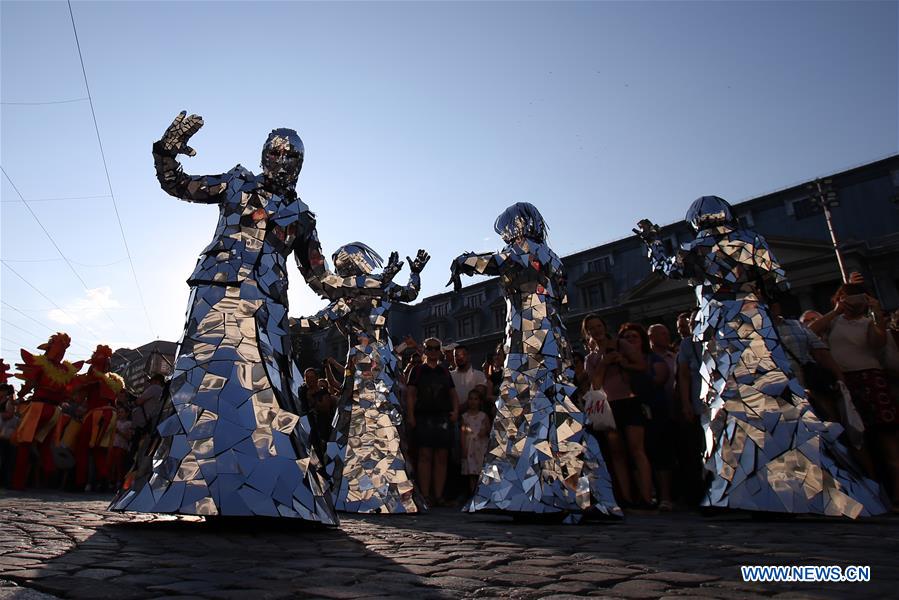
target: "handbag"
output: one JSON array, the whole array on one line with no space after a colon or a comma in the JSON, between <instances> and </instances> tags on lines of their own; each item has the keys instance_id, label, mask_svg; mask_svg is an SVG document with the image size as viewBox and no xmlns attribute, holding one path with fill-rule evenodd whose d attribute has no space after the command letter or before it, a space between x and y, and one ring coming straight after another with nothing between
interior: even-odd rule
<instances>
[{"instance_id":1,"label":"handbag","mask_svg":"<svg viewBox=\"0 0 899 600\"><path fill-rule=\"evenodd\" d=\"M593 430L597 432L616 430L616 425L610 403L607 398L606 393L602 390L597 390L592 387L584 395L585 413Z\"/></svg>"}]
</instances>

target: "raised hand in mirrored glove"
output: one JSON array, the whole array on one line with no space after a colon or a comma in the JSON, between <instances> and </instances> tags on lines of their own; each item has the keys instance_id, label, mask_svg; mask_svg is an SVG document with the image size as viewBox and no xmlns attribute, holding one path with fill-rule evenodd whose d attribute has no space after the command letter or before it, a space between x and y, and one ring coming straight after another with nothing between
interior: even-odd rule
<instances>
[{"instance_id":1,"label":"raised hand in mirrored glove","mask_svg":"<svg viewBox=\"0 0 899 600\"><path fill-rule=\"evenodd\" d=\"M410 266L411 273L420 273L423 269L430 259L429 255L424 249L419 249L415 259L412 259L407 256L407 260Z\"/></svg>"},{"instance_id":2,"label":"raised hand in mirrored glove","mask_svg":"<svg viewBox=\"0 0 899 600\"><path fill-rule=\"evenodd\" d=\"M390 255L387 263L382 272L382 279L384 283L391 281L402 268L405 262L399 260L398 252L394 251Z\"/></svg>"},{"instance_id":3,"label":"raised hand in mirrored glove","mask_svg":"<svg viewBox=\"0 0 899 600\"><path fill-rule=\"evenodd\" d=\"M455 292L458 292L462 288L461 279L461 266L462 264L470 253L466 253L454 259L450 266L451 276L446 285L452 285Z\"/></svg>"},{"instance_id":4,"label":"raised hand in mirrored glove","mask_svg":"<svg viewBox=\"0 0 899 600\"><path fill-rule=\"evenodd\" d=\"M204 123L201 116L194 114L187 116L187 111L182 111L175 118L172 123L167 129L160 140L162 148L173 156L180 154L185 154L189 156L196 156L196 151L187 145L188 140L202 127Z\"/></svg>"},{"instance_id":5,"label":"raised hand in mirrored glove","mask_svg":"<svg viewBox=\"0 0 899 600\"><path fill-rule=\"evenodd\" d=\"M645 241L649 242L658 239L660 230L660 227L648 219L641 219L637 224L637 228L631 230L639 237Z\"/></svg>"}]
</instances>

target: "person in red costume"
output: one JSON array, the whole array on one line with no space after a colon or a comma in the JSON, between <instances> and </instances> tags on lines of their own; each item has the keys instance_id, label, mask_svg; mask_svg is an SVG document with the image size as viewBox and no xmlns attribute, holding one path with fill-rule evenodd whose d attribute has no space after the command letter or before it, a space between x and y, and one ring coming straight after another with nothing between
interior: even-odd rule
<instances>
[{"instance_id":1,"label":"person in red costume","mask_svg":"<svg viewBox=\"0 0 899 600\"><path fill-rule=\"evenodd\" d=\"M15 376L25 381L18 394L20 402L31 392L31 397L21 403L19 424L11 441L18 445L11 487L20 490L25 488L30 468L29 454L35 449L39 455L40 462L36 477L39 484L41 472L46 480L54 469L52 449L54 444L52 433L61 414L60 405L67 400L69 388L84 362L71 363L63 359L71 341L66 333L56 333L44 344L37 347L45 353L35 356L22 348L21 353L23 363L17 364L20 372Z\"/></svg>"},{"instance_id":2,"label":"person in red costume","mask_svg":"<svg viewBox=\"0 0 899 600\"><path fill-rule=\"evenodd\" d=\"M10 366L6 364L4 360L0 358L0 385L4 385L7 384L9 377L8 373Z\"/></svg>"},{"instance_id":3,"label":"person in red costume","mask_svg":"<svg viewBox=\"0 0 899 600\"><path fill-rule=\"evenodd\" d=\"M73 398L82 408L84 415L74 448L75 462L75 484L77 488L89 490L86 486L103 482L108 483L109 473L107 458L112 445L115 428L115 401L118 394L125 386L124 380L117 374L109 372L110 360L112 353L111 347L99 344L87 362L90 366L87 372L76 376L73 385ZM89 477L91 463L93 467L93 477Z\"/></svg>"}]
</instances>

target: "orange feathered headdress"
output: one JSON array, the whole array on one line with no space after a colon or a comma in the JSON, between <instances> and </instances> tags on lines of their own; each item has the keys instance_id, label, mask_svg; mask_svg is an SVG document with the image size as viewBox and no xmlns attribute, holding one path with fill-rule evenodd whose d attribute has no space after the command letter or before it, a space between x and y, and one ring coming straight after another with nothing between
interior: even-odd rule
<instances>
[{"instance_id":1,"label":"orange feathered headdress","mask_svg":"<svg viewBox=\"0 0 899 600\"><path fill-rule=\"evenodd\" d=\"M38 349L47 351L52 347L62 346L64 348L68 348L71 342L70 336L62 332L58 332L52 335L46 343L37 346Z\"/></svg>"}]
</instances>

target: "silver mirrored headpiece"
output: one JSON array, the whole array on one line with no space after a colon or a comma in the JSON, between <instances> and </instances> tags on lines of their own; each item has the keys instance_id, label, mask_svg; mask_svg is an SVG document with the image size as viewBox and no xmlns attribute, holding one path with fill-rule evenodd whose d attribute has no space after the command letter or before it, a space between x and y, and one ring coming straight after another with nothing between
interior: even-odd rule
<instances>
[{"instance_id":1,"label":"silver mirrored headpiece","mask_svg":"<svg viewBox=\"0 0 899 600\"><path fill-rule=\"evenodd\" d=\"M343 277L347 277L352 276L371 273L373 270L382 266L383 260L375 251L365 244L360 242L353 242L340 247L332 256L337 274Z\"/></svg>"},{"instance_id":2,"label":"silver mirrored headpiece","mask_svg":"<svg viewBox=\"0 0 899 600\"><path fill-rule=\"evenodd\" d=\"M501 214L497 218L494 225L494 229L507 244L518 237L524 237L539 242L544 242L548 228L542 216L536 207L529 203L521 202L509 207Z\"/></svg>"},{"instance_id":3,"label":"silver mirrored headpiece","mask_svg":"<svg viewBox=\"0 0 899 600\"><path fill-rule=\"evenodd\" d=\"M697 231L720 225L733 223L734 219L731 207L728 202L717 196L702 196L694 201L689 208L686 214L685 220L691 224L693 228Z\"/></svg>"}]
</instances>

